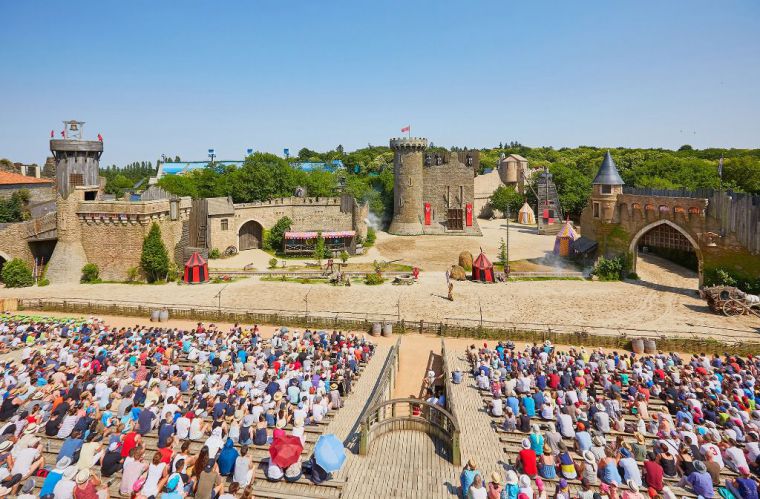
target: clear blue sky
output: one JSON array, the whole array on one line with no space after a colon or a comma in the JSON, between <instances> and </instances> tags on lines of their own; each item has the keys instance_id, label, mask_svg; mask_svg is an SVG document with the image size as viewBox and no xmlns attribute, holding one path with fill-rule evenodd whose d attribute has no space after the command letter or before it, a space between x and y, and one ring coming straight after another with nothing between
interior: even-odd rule
<instances>
[{"instance_id":1,"label":"clear blue sky","mask_svg":"<svg viewBox=\"0 0 760 499\"><path fill-rule=\"evenodd\" d=\"M27 162L45 161L50 129L60 130L62 119L83 119L91 139L100 131L106 140L103 164L156 159L161 153L181 155L183 159L206 159L206 149L214 146L220 159L241 159L247 147L281 154L283 147L329 149L341 144L347 149L387 142L403 125L441 145L491 146L512 139L528 145L572 146L576 145L676 147L686 142L698 147L760 147L760 4L757 0L517 1L388 1L101 1L66 2L0 1L0 62L0 157Z\"/></svg>"}]
</instances>

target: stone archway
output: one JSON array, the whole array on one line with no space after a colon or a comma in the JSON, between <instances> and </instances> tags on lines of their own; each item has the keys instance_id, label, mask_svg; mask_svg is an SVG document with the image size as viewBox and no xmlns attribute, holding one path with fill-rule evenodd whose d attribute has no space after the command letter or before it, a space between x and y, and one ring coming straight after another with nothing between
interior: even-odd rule
<instances>
[{"instance_id":1,"label":"stone archway","mask_svg":"<svg viewBox=\"0 0 760 499\"><path fill-rule=\"evenodd\" d=\"M260 249L263 244L263 226L258 221L252 220L248 220L240 226L238 237L238 249L241 251L251 249Z\"/></svg>"},{"instance_id":2,"label":"stone archway","mask_svg":"<svg viewBox=\"0 0 760 499\"><path fill-rule=\"evenodd\" d=\"M638 257L638 246L639 240L651 230L661 225L666 225L676 230L690 242L696 255L698 264L698 269L699 287L701 288L703 284L703 257L702 252L698 243L688 232L677 224L667 219L660 219L646 225L637 232L633 237L629 246L629 254L632 255L631 270L635 273Z\"/></svg>"}]
</instances>

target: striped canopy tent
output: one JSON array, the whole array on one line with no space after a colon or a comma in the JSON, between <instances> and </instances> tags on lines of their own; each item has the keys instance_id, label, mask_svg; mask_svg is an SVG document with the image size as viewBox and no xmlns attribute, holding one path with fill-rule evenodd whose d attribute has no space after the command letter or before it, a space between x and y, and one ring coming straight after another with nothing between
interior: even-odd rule
<instances>
[{"instance_id":1,"label":"striped canopy tent","mask_svg":"<svg viewBox=\"0 0 760 499\"><path fill-rule=\"evenodd\" d=\"M535 214L530 205L526 201L518 213L518 223L526 225L536 225L536 219Z\"/></svg>"},{"instance_id":2,"label":"striped canopy tent","mask_svg":"<svg viewBox=\"0 0 760 499\"><path fill-rule=\"evenodd\" d=\"M494 272L493 265L482 251L474 261L472 267L472 279L485 282L494 282Z\"/></svg>"},{"instance_id":3,"label":"striped canopy tent","mask_svg":"<svg viewBox=\"0 0 760 499\"><path fill-rule=\"evenodd\" d=\"M194 252L186 263L185 266L183 281L189 284L196 284L208 282L209 276L208 266L206 261L198 252Z\"/></svg>"},{"instance_id":4,"label":"striped canopy tent","mask_svg":"<svg viewBox=\"0 0 760 499\"><path fill-rule=\"evenodd\" d=\"M568 219L563 227L556 235L554 249L553 251L555 255L566 257L572 255L575 241L579 236L572 224Z\"/></svg>"}]
</instances>

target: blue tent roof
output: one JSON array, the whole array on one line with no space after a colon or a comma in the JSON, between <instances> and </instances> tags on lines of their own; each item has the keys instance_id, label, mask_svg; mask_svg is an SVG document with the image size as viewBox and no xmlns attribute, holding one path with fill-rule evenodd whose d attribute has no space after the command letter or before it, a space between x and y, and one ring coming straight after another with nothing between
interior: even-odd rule
<instances>
[{"instance_id":1,"label":"blue tent roof","mask_svg":"<svg viewBox=\"0 0 760 499\"><path fill-rule=\"evenodd\" d=\"M334 160L328 163L326 162L300 162L294 163L294 166L304 171L310 172L316 170L324 170L329 172L333 172L339 169L344 168L344 163L340 160Z\"/></svg>"},{"instance_id":2,"label":"blue tent roof","mask_svg":"<svg viewBox=\"0 0 760 499\"><path fill-rule=\"evenodd\" d=\"M593 182L593 185L625 185L625 183L620 176L615 163L609 151L607 151L602 164Z\"/></svg>"},{"instance_id":3,"label":"blue tent roof","mask_svg":"<svg viewBox=\"0 0 760 499\"><path fill-rule=\"evenodd\" d=\"M194 170L205 168L209 163L208 161L190 161L188 162L169 162L163 163L162 171L164 175L168 175L179 174ZM227 166L231 165L240 166L243 164L243 160L239 161L214 161L215 165Z\"/></svg>"}]
</instances>

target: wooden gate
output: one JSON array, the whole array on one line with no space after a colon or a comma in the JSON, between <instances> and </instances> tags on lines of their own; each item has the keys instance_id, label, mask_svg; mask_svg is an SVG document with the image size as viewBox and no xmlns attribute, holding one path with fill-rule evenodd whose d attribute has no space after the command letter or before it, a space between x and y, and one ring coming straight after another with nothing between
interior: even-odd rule
<instances>
[{"instance_id":1,"label":"wooden gate","mask_svg":"<svg viewBox=\"0 0 760 499\"><path fill-rule=\"evenodd\" d=\"M463 209L448 209L447 224L447 230L463 230Z\"/></svg>"},{"instance_id":2,"label":"wooden gate","mask_svg":"<svg viewBox=\"0 0 760 499\"><path fill-rule=\"evenodd\" d=\"M239 250L257 249L261 247L263 230L261 224L255 221L248 221L240 228L239 235Z\"/></svg>"}]
</instances>

